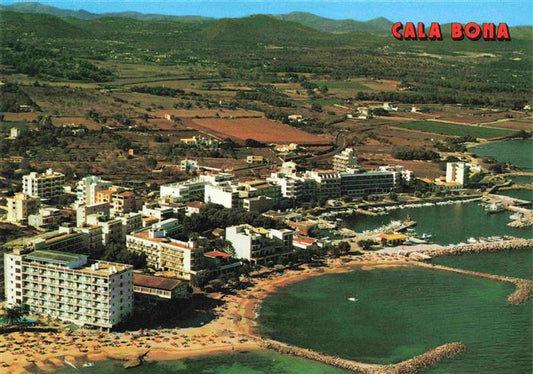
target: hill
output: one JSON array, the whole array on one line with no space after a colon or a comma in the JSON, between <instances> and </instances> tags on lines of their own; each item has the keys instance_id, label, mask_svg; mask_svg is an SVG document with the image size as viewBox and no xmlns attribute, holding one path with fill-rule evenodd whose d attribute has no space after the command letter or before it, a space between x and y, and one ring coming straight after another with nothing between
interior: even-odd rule
<instances>
[{"instance_id":1,"label":"hill","mask_svg":"<svg viewBox=\"0 0 533 374\"><path fill-rule=\"evenodd\" d=\"M69 38L73 39L84 38L88 38L92 37L92 33L69 23L62 19L55 16L44 14L20 13L2 10L0 13L0 21L2 25L2 33L5 35L25 35L25 37L54 38Z\"/></svg>"},{"instance_id":2,"label":"hill","mask_svg":"<svg viewBox=\"0 0 533 374\"><path fill-rule=\"evenodd\" d=\"M296 22L281 20L271 16L261 15L254 15L252 16L236 19L223 19L209 23L205 28L197 34L197 37L210 41L249 43L278 44L290 45L301 44L305 45L327 41L334 41L331 36L320 32L312 28L300 24Z\"/></svg>"},{"instance_id":3,"label":"hill","mask_svg":"<svg viewBox=\"0 0 533 374\"><path fill-rule=\"evenodd\" d=\"M310 13L302 12L294 12L284 15L276 15L275 17L279 19L296 22L323 32L332 33L368 32L373 33L389 33L392 25L392 22L382 17L365 22L346 19L347 20L335 20L322 17Z\"/></svg>"}]
</instances>

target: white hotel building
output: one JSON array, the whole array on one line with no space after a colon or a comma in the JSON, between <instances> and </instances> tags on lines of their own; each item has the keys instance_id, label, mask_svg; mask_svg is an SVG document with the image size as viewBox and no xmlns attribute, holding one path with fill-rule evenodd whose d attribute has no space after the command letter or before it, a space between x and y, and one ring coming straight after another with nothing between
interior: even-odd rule
<instances>
[{"instance_id":1,"label":"white hotel building","mask_svg":"<svg viewBox=\"0 0 533 374\"><path fill-rule=\"evenodd\" d=\"M26 195L43 199L48 199L60 196L63 192L63 188L65 180L64 174L57 172L55 172L51 169L47 169L45 173L40 174L35 172L23 176L23 191Z\"/></svg>"},{"instance_id":2,"label":"white hotel building","mask_svg":"<svg viewBox=\"0 0 533 374\"><path fill-rule=\"evenodd\" d=\"M4 254L4 271L5 294L8 307L19 306L26 309L32 314L48 316L80 325L110 329L116 325L133 312L133 267L129 265L100 261L89 263L86 255L48 250L38 250L31 252L18 251Z\"/></svg>"}]
</instances>

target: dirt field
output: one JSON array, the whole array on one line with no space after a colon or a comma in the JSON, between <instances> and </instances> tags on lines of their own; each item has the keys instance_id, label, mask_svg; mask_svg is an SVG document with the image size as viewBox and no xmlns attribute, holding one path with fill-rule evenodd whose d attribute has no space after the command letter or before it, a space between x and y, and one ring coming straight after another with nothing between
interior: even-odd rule
<instances>
[{"instance_id":1,"label":"dirt field","mask_svg":"<svg viewBox=\"0 0 533 374\"><path fill-rule=\"evenodd\" d=\"M512 120L504 121L504 120L493 123L487 123L482 125L483 127L488 126L493 127L513 129L517 130L521 130L532 131L533 129L533 121L525 119L521 120Z\"/></svg>"},{"instance_id":2,"label":"dirt field","mask_svg":"<svg viewBox=\"0 0 533 374\"><path fill-rule=\"evenodd\" d=\"M68 125L72 124L77 125L83 125L87 127L88 129L93 130L99 130L102 126L91 120L83 117L52 117L52 123L56 126Z\"/></svg>"},{"instance_id":3,"label":"dirt field","mask_svg":"<svg viewBox=\"0 0 533 374\"><path fill-rule=\"evenodd\" d=\"M254 139L261 142L268 143L290 143L292 142L304 145L307 144L327 144L332 142L332 139L322 136L314 135L281 123L261 118L248 118L244 119L196 119L192 120L193 126L199 130L208 132L223 138L229 137L242 144L247 139Z\"/></svg>"},{"instance_id":4,"label":"dirt field","mask_svg":"<svg viewBox=\"0 0 533 374\"><path fill-rule=\"evenodd\" d=\"M42 113L31 112L13 113L9 112L6 112L2 113L4 117L4 121L11 122L26 121L30 122L37 118Z\"/></svg>"},{"instance_id":5,"label":"dirt field","mask_svg":"<svg viewBox=\"0 0 533 374\"><path fill-rule=\"evenodd\" d=\"M240 109L236 110L222 109L194 109L190 110L180 109L171 109L167 110L162 110L150 112L152 116L163 118L167 115L173 115L177 117L189 118L198 117L203 118L207 118L216 117L217 113L221 118L242 117L261 117L264 115L262 113L255 111Z\"/></svg>"}]
</instances>

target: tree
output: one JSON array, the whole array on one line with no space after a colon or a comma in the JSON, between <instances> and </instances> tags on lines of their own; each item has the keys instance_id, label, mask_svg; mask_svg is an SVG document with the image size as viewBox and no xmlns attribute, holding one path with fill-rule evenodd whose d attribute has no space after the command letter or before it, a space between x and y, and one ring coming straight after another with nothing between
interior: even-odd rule
<instances>
[{"instance_id":1,"label":"tree","mask_svg":"<svg viewBox=\"0 0 533 374\"><path fill-rule=\"evenodd\" d=\"M207 281L207 276L208 274L206 270L200 270L192 277L191 284L194 287L203 288Z\"/></svg>"},{"instance_id":2,"label":"tree","mask_svg":"<svg viewBox=\"0 0 533 374\"><path fill-rule=\"evenodd\" d=\"M16 307L10 308L9 307L4 310L3 319L8 325L12 325L20 322L22 318L23 314L21 309L20 307Z\"/></svg>"},{"instance_id":3,"label":"tree","mask_svg":"<svg viewBox=\"0 0 533 374\"><path fill-rule=\"evenodd\" d=\"M374 240L368 239L363 239L358 241L358 246L365 250L370 250L376 244L377 244Z\"/></svg>"},{"instance_id":4,"label":"tree","mask_svg":"<svg viewBox=\"0 0 533 374\"><path fill-rule=\"evenodd\" d=\"M350 252L351 247L349 243L342 241L344 242L340 242L337 247L341 254L346 254Z\"/></svg>"},{"instance_id":5,"label":"tree","mask_svg":"<svg viewBox=\"0 0 533 374\"><path fill-rule=\"evenodd\" d=\"M372 110L372 113L376 116L388 116L390 115L388 111L382 108L376 108Z\"/></svg>"},{"instance_id":6,"label":"tree","mask_svg":"<svg viewBox=\"0 0 533 374\"><path fill-rule=\"evenodd\" d=\"M319 102L313 102L312 107L311 105L311 110L317 112L321 112L323 111L322 106Z\"/></svg>"}]
</instances>

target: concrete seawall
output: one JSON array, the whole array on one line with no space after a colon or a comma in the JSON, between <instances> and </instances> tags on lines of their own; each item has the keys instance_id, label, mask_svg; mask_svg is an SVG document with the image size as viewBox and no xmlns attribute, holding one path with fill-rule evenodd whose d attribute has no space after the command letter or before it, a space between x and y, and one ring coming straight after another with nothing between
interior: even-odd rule
<instances>
[{"instance_id":1,"label":"concrete seawall","mask_svg":"<svg viewBox=\"0 0 533 374\"><path fill-rule=\"evenodd\" d=\"M446 358L450 358L460 353L466 349L465 345L461 343L449 343L438 347L423 354L401 362L396 364L386 365L374 364L359 362L325 354L308 349L297 347L273 340L266 339L259 342L262 347L273 350L283 354L288 354L316 361L335 367L360 373L371 374L407 374L415 373Z\"/></svg>"}]
</instances>

